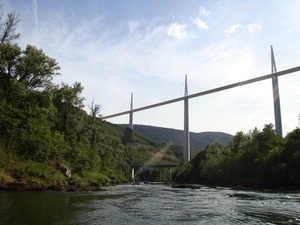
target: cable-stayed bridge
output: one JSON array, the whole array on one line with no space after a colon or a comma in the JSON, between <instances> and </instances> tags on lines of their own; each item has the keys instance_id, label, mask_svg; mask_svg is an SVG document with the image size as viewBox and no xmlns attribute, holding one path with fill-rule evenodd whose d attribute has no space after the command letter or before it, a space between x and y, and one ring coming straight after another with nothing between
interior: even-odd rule
<instances>
[{"instance_id":1,"label":"cable-stayed bridge","mask_svg":"<svg viewBox=\"0 0 300 225\"><path fill-rule=\"evenodd\" d=\"M184 101L184 157L186 161L190 161L190 148L189 125L189 104L188 100L192 98L200 97L206 95L234 88L269 79L271 79L272 83L273 99L274 109L275 125L276 133L280 136L282 136L282 128L281 115L280 100L278 78L280 76L286 75L300 71L300 66L295 67L281 71L277 72L276 64L272 46L271 47L271 73L269 74L246 80L219 87L189 95L188 93L187 76L186 74L185 79L185 87L184 96L161 102L134 109L133 106L133 94L131 94L131 101L130 110L117 113L111 115L103 116L102 119L107 119L123 115L129 114L129 128L133 129L133 113L165 105L181 101Z\"/></svg>"}]
</instances>

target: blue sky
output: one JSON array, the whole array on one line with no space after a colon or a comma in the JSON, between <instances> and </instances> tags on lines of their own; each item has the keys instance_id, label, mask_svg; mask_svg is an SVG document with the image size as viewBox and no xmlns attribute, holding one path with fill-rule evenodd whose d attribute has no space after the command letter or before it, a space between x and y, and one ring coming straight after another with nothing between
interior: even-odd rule
<instances>
[{"instance_id":1,"label":"blue sky","mask_svg":"<svg viewBox=\"0 0 300 225\"><path fill-rule=\"evenodd\" d=\"M215 1L187 0L183 1L173 0L158 1L118 0L91 0L87 1L75 0L3 0L2 12L14 11L20 15L21 21L18 30L22 36L17 42L23 49L28 44L41 48L48 56L57 59L61 68L61 76L54 79L56 83L64 82L70 84L79 81L85 88L82 95L86 98L86 110L93 99L103 107L101 114L105 116L129 109L131 91L134 96L134 108L140 107L183 96L184 92L184 75L188 76L189 95L225 85L268 74L271 70L270 59L270 46L273 45L278 72L279 71L300 65L300 0L282 1L251 1L229 0ZM265 124L274 123L274 118L271 79L257 83L189 100L190 130L194 132L211 131L220 131L234 134L238 131L247 132L256 127L261 130ZM284 135L298 126L298 115L300 111L300 72L279 78L279 86L281 101L282 123ZM134 114L134 123L179 129L183 129L183 101ZM128 115L107 120L113 123L128 123Z\"/></svg>"}]
</instances>

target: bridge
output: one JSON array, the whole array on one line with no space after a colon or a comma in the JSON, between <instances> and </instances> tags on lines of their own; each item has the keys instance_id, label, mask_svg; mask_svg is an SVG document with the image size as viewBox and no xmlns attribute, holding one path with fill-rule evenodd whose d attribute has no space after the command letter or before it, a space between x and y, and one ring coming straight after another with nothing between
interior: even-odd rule
<instances>
[{"instance_id":1,"label":"bridge","mask_svg":"<svg viewBox=\"0 0 300 225\"><path fill-rule=\"evenodd\" d=\"M184 158L187 162L190 161L190 148L189 125L189 110L188 101L189 99L206 95L245 85L269 79L271 79L272 83L273 99L274 109L275 125L276 133L280 136L282 136L282 128L281 115L280 100L278 78L280 76L286 75L300 71L300 66L277 72L274 54L273 52L273 48L271 45L271 74L269 74L258 77L240 82L235 83L216 88L201 92L189 95L188 92L187 79L187 75L185 75L185 87L184 96L166 101L134 109L133 108L133 94L131 94L131 101L130 110L102 117L103 120L106 119L123 115L129 114L129 128L133 129L133 113L136 112L145 110L177 102L184 101L184 155L183 153Z\"/></svg>"},{"instance_id":2,"label":"bridge","mask_svg":"<svg viewBox=\"0 0 300 225\"><path fill-rule=\"evenodd\" d=\"M132 180L134 180L135 174L135 169L139 169L152 168L169 168L169 181L172 181L172 168L177 167L178 166L174 164L133 164L132 166L131 164L132 176Z\"/></svg>"}]
</instances>

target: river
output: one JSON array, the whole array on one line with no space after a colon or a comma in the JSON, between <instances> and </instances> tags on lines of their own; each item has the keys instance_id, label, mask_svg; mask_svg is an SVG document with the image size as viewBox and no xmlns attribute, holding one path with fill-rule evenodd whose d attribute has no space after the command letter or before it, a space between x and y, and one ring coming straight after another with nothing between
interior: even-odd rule
<instances>
[{"instance_id":1,"label":"river","mask_svg":"<svg viewBox=\"0 0 300 225\"><path fill-rule=\"evenodd\" d=\"M202 186L198 189L180 189L162 185L157 185L144 184L140 185L122 185L107 187L107 191L97 192L20 192L14 192L0 191L0 225L43 225L47 224L60 225L70 224L103 225L110 224L114 225L119 224L136 224L140 225L155 224L251 224L300 224L300 193L272 193L238 190L233 190L229 188L213 188Z\"/></svg>"}]
</instances>

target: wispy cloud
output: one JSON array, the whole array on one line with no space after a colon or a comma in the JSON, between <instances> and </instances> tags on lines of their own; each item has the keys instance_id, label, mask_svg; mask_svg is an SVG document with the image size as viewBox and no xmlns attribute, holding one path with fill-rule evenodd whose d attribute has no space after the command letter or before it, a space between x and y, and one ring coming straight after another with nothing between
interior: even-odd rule
<instances>
[{"instance_id":1,"label":"wispy cloud","mask_svg":"<svg viewBox=\"0 0 300 225\"><path fill-rule=\"evenodd\" d=\"M243 27L241 24L237 24L230 26L230 28L224 31L226 34L226 36L228 36L234 33L235 33L236 30Z\"/></svg>"},{"instance_id":2,"label":"wispy cloud","mask_svg":"<svg viewBox=\"0 0 300 225\"><path fill-rule=\"evenodd\" d=\"M208 11L203 7L201 7L200 10L199 17L195 18L196 19L191 18L191 20L192 20L194 24L196 24L199 29L204 30L208 29L209 27L207 23L207 22L204 21L199 18L202 17L209 17L211 15L209 11Z\"/></svg>"},{"instance_id":3,"label":"wispy cloud","mask_svg":"<svg viewBox=\"0 0 300 225\"><path fill-rule=\"evenodd\" d=\"M132 33L139 27L140 23L137 21L129 21L128 24L130 32L131 33Z\"/></svg>"},{"instance_id":4,"label":"wispy cloud","mask_svg":"<svg viewBox=\"0 0 300 225\"><path fill-rule=\"evenodd\" d=\"M252 34L253 34L255 30L261 30L262 28L262 26L258 24L249 24L247 27L249 32Z\"/></svg>"},{"instance_id":5,"label":"wispy cloud","mask_svg":"<svg viewBox=\"0 0 300 225\"><path fill-rule=\"evenodd\" d=\"M33 9L34 15L35 19L34 17L35 21L35 28L37 31L38 27L38 23L37 8L37 0L32 0Z\"/></svg>"},{"instance_id":6,"label":"wispy cloud","mask_svg":"<svg viewBox=\"0 0 300 225\"><path fill-rule=\"evenodd\" d=\"M200 16L207 17L211 15L209 11L208 11L203 7L201 7L200 10Z\"/></svg>"},{"instance_id":7,"label":"wispy cloud","mask_svg":"<svg viewBox=\"0 0 300 225\"><path fill-rule=\"evenodd\" d=\"M204 30L208 29L208 24L200 19L201 18L195 18L197 19L193 19L194 24L196 24L199 29Z\"/></svg>"},{"instance_id":8,"label":"wispy cloud","mask_svg":"<svg viewBox=\"0 0 300 225\"><path fill-rule=\"evenodd\" d=\"M241 24L236 24L231 26L229 27L231 28L224 30L226 31L224 31L227 37L235 33L238 29L243 28L245 27ZM256 31L254 30L261 30L262 28L262 26L258 24L248 24L246 27L248 31L251 35Z\"/></svg>"},{"instance_id":9,"label":"wispy cloud","mask_svg":"<svg viewBox=\"0 0 300 225\"><path fill-rule=\"evenodd\" d=\"M168 35L171 36L178 38L184 38L186 35L186 30L185 32L186 25L176 23L172 23L172 24L168 26L167 31Z\"/></svg>"}]
</instances>

